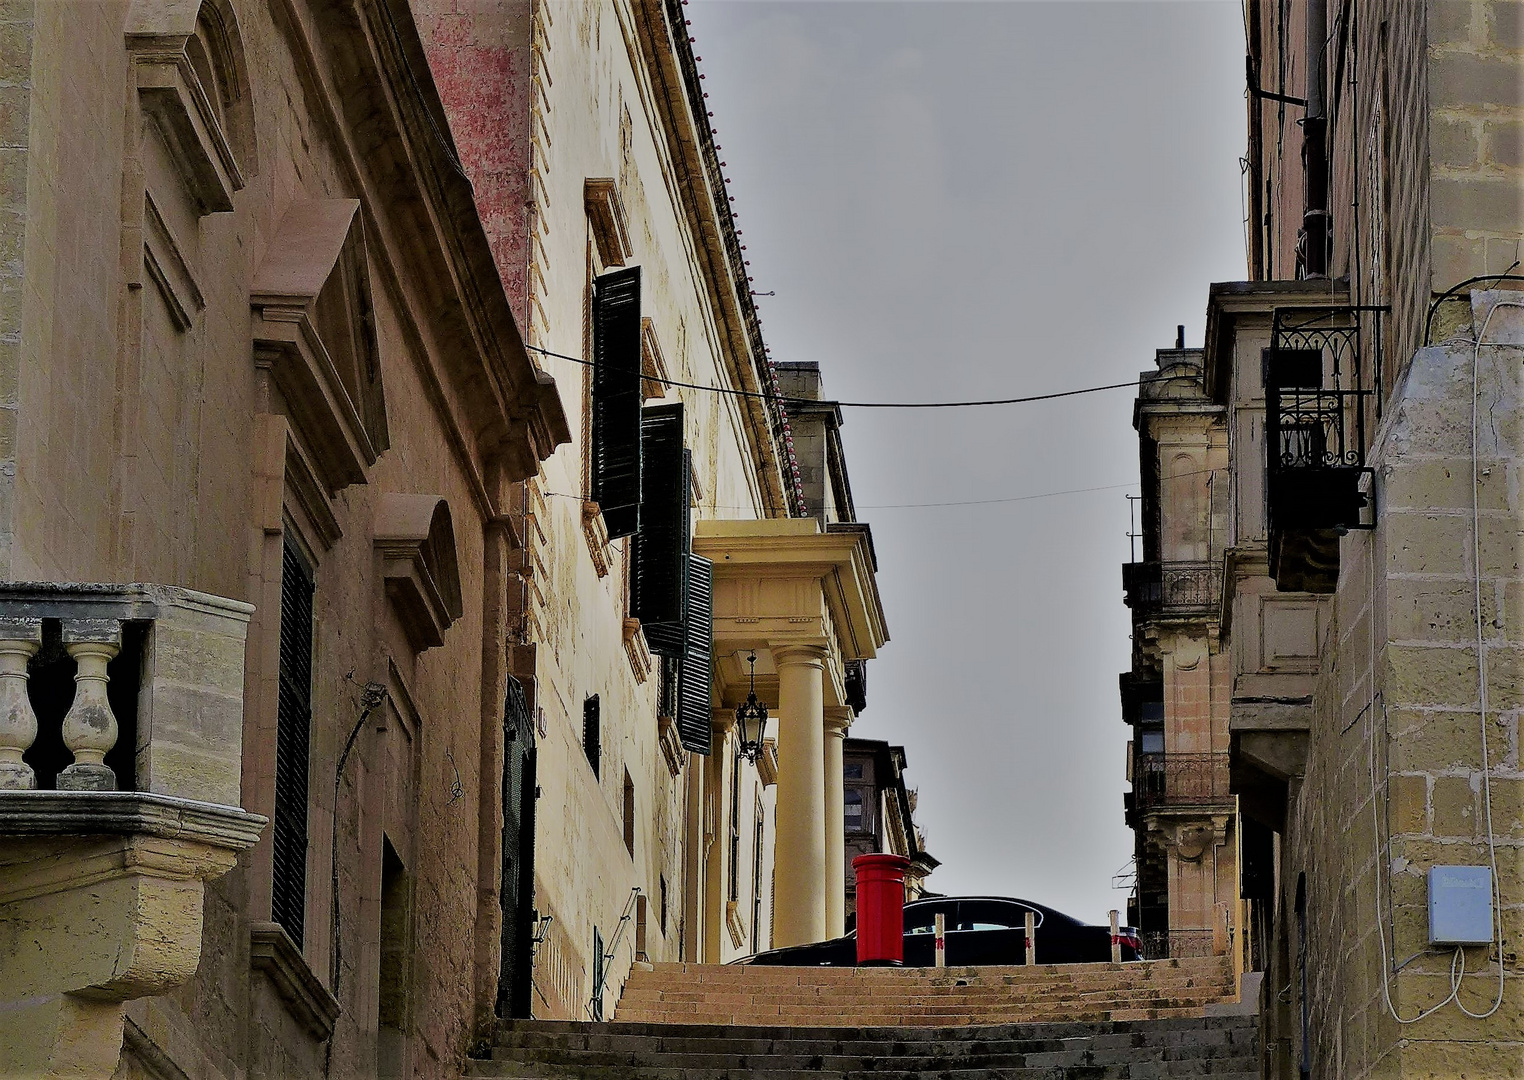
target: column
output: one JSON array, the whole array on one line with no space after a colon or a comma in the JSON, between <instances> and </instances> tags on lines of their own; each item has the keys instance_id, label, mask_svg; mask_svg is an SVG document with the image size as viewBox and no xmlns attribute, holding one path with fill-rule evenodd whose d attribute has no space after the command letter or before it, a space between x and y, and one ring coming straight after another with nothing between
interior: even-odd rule
<instances>
[{"instance_id":1,"label":"column","mask_svg":"<svg viewBox=\"0 0 1524 1080\"><path fill-rule=\"evenodd\" d=\"M772 650L779 677L779 771L776 807L774 948L826 939L826 884L825 805L823 687L825 649L817 646L791 646Z\"/></svg>"},{"instance_id":2,"label":"column","mask_svg":"<svg viewBox=\"0 0 1524 1080\"><path fill-rule=\"evenodd\" d=\"M724 724L727 713L717 711L712 726L712 752L704 761L704 798L703 821L704 852L703 921L703 963L723 964L722 943L725 939L725 919L728 845L727 841L728 805L734 751L728 739L731 725Z\"/></svg>"},{"instance_id":3,"label":"column","mask_svg":"<svg viewBox=\"0 0 1524 1080\"><path fill-rule=\"evenodd\" d=\"M827 716L824 723L825 861L826 938L834 938L844 935L845 883L846 874L844 840L844 795L843 746L850 720L850 712L833 710L836 715Z\"/></svg>"}]
</instances>

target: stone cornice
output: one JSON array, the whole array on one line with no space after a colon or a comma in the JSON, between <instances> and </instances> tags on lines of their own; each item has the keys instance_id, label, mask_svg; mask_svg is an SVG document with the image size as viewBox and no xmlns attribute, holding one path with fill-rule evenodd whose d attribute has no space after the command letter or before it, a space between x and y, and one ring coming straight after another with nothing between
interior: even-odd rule
<instances>
[{"instance_id":1,"label":"stone cornice","mask_svg":"<svg viewBox=\"0 0 1524 1080\"><path fill-rule=\"evenodd\" d=\"M340 1004L307 965L299 950L278 923L253 923L250 934L250 956L252 968L266 975L292 1017L304 1026L312 1037L321 1041L331 1036L340 1011Z\"/></svg>"},{"instance_id":2,"label":"stone cornice","mask_svg":"<svg viewBox=\"0 0 1524 1080\"><path fill-rule=\"evenodd\" d=\"M1203 353L1204 388L1208 396L1224 404L1231 381L1233 349L1232 335L1235 323L1241 318L1260 318L1267 322L1276 307L1295 305L1322 304L1336 306L1349 303L1348 293L1333 281L1307 280L1219 282L1210 285Z\"/></svg>"},{"instance_id":3,"label":"stone cornice","mask_svg":"<svg viewBox=\"0 0 1524 1080\"><path fill-rule=\"evenodd\" d=\"M694 246L699 275L705 284L731 378L737 388L755 394L768 392L760 375L765 356L758 315L752 295L709 124L692 107L699 83L694 55L686 34L673 32L666 13L677 6L674 0L632 0L614 5L624 25L631 62L667 137L666 150L680 204ZM764 506L770 515L787 516L789 503L783 458L765 402L755 396L738 400Z\"/></svg>"},{"instance_id":4,"label":"stone cornice","mask_svg":"<svg viewBox=\"0 0 1524 1080\"><path fill-rule=\"evenodd\" d=\"M537 465L571 435L554 380L529 358L504 291L470 186L444 133L448 130L412 19L395 19L382 0L348 0L312 9L295 0L277 0L277 19L342 171L361 204L375 260L424 385L424 394L440 414L482 516L490 521L508 513L502 484L535 474ZM360 33L326 26L328 20L358 22ZM340 81L333 73L337 66L357 73Z\"/></svg>"},{"instance_id":5,"label":"stone cornice","mask_svg":"<svg viewBox=\"0 0 1524 1080\"><path fill-rule=\"evenodd\" d=\"M61 835L141 834L176 840L192 840L237 851L252 847L268 819L238 808L145 792L116 791L0 790L0 834Z\"/></svg>"},{"instance_id":6,"label":"stone cornice","mask_svg":"<svg viewBox=\"0 0 1524 1080\"><path fill-rule=\"evenodd\" d=\"M695 523L694 551L712 559L717 583L729 578L812 578L820 581L829 614L828 627L833 630L845 659L872 659L888 637L874 571L871 545L866 531L857 529L821 531L813 518L757 521L702 521ZM804 612L764 614L803 619Z\"/></svg>"}]
</instances>

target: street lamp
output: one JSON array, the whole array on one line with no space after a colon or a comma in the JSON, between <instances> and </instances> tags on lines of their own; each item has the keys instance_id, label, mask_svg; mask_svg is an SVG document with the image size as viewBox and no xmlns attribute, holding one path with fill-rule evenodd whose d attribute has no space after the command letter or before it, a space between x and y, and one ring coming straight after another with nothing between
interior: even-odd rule
<instances>
[{"instance_id":1,"label":"street lamp","mask_svg":"<svg viewBox=\"0 0 1524 1080\"><path fill-rule=\"evenodd\" d=\"M750 689L746 701L738 707L735 714L739 739L738 754L755 764L762 748L766 722L768 715L766 707L759 702L755 693L755 671L756 655L753 649L748 658L750 669Z\"/></svg>"}]
</instances>

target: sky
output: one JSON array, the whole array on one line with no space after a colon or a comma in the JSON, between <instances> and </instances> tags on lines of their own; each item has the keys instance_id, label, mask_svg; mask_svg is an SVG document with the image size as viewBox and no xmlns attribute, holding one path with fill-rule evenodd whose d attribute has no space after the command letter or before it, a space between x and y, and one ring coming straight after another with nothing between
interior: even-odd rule
<instances>
[{"instance_id":1,"label":"sky","mask_svg":"<svg viewBox=\"0 0 1524 1080\"><path fill-rule=\"evenodd\" d=\"M961 0L692 0L686 9L755 283L763 330L775 361L819 361L827 396L847 400L942 400L1038 394L1136 379L1184 323L1188 345L1201 344L1208 283L1245 277L1240 160L1245 148L1242 15L1238 0L988 2ZM1129 624L1119 584L1139 463L1130 392L1125 389L1043 403L987 409L902 412L847 410L842 431L859 518L872 524L890 641L868 669L868 706L850 734L904 745L929 852L943 862L927 884L939 893L1023 896L1097 923L1126 900L1111 884L1133 853L1122 810L1127 730L1121 719L1116 676L1129 665Z\"/></svg>"}]
</instances>

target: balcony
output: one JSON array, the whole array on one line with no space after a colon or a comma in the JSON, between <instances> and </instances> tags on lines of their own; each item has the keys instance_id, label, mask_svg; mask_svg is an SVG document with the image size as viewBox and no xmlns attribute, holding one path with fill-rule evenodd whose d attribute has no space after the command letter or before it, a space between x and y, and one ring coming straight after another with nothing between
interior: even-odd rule
<instances>
[{"instance_id":1,"label":"balcony","mask_svg":"<svg viewBox=\"0 0 1524 1080\"><path fill-rule=\"evenodd\" d=\"M121 1045L82 1033L75 997L103 1006L167 992L191 977L200 961L203 884L232 868L240 852L256 843L266 819L241 809L244 654L248 604L164 586L0 583L0 922L29 947L0 957L0 977L24 1008L0 1018L0 1045L31 1046L28 1069L100 1042L100 1075L111 1074ZM21 1044L11 1036L31 1032Z\"/></svg>"},{"instance_id":2,"label":"balcony","mask_svg":"<svg viewBox=\"0 0 1524 1080\"><path fill-rule=\"evenodd\" d=\"M1219 806L1232 802L1228 755L1224 753L1192 754L1150 753L1136 753L1132 778L1134 807L1139 812L1181 808Z\"/></svg>"},{"instance_id":3,"label":"balcony","mask_svg":"<svg viewBox=\"0 0 1524 1080\"><path fill-rule=\"evenodd\" d=\"M1169 562L1138 562L1123 564L1124 601L1137 618L1179 618L1215 616L1220 604L1222 588L1222 566L1204 561L1173 561Z\"/></svg>"},{"instance_id":4,"label":"balcony","mask_svg":"<svg viewBox=\"0 0 1524 1080\"><path fill-rule=\"evenodd\" d=\"M1374 527L1373 476L1365 461L1368 426L1374 428L1376 393L1381 377L1381 309L1366 307L1278 308L1273 315L1271 346L1264 356L1267 455L1266 478L1271 572L1281 590L1330 593L1338 580L1338 537L1349 530Z\"/></svg>"}]
</instances>

